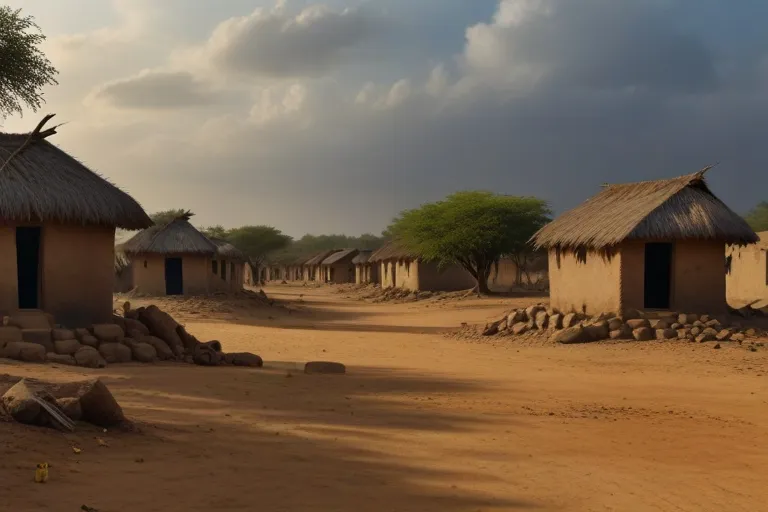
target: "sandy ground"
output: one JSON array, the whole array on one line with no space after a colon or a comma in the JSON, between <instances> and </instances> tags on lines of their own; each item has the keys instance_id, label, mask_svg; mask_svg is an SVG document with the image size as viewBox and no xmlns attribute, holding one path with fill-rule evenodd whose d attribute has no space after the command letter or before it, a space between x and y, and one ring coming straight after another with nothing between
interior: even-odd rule
<instances>
[{"instance_id":1,"label":"sandy ground","mask_svg":"<svg viewBox=\"0 0 768 512\"><path fill-rule=\"evenodd\" d=\"M141 432L129 433L82 429L72 435L0 422L0 477L2 481L2 511L76 511L84 504L101 511L419 511L768 511L768 446L768 349L756 351L676 343L564 346L517 346L513 341L481 343L445 338L440 332L464 322L482 322L531 299L474 299L451 303L371 304L351 300L329 289L280 286L266 289L270 296L291 301L290 310L243 305L215 307L164 300L160 305L183 316L189 330L201 338L221 340L228 351L249 350L264 356L266 369L206 368L177 365L122 365L100 371L0 362L0 372L49 379L103 377ZM346 376L309 376L290 370L294 363L313 359L338 360L349 365ZM36 462L52 463L50 482L42 486L32 481ZM96 436L108 441L109 447L99 447Z\"/></svg>"}]
</instances>

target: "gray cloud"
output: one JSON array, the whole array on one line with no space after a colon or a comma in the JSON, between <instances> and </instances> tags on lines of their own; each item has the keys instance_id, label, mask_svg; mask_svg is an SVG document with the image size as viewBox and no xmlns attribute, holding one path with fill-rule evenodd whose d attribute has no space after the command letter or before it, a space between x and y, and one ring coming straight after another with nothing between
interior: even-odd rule
<instances>
[{"instance_id":1,"label":"gray cloud","mask_svg":"<svg viewBox=\"0 0 768 512\"><path fill-rule=\"evenodd\" d=\"M146 109L157 109L194 107L208 104L214 101L215 95L191 74L184 72L145 71L135 76L108 83L96 89L93 94L95 98L106 101L115 106L123 108Z\"/></svg>"},{"instance_id":2,"label":"gray cloud","mask_svg":"<svg viewBox=\"0 0 768 512\"><path fill-rule=\"evenodd\" d=\"M335 11L316 4L305 9L295 16L286 13L282 7L267 11L260 9L248 16L227 20L216 28L206 46L205 50L213 65L230 72L271 77L299 77L324 75L334 68L346 52L365 39L373 28L372 21L362 9Z\"/></svg>"}]
</instances>

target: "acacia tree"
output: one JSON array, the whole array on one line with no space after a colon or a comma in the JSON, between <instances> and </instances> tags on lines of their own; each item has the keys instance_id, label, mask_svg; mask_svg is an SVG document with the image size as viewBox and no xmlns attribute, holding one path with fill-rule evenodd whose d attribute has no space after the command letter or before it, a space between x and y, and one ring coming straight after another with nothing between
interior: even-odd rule
<instances>
[{"instance_id":1,"label":"acacia tree","mask_svg":"<svg viewBox=\"0 0 768 512\"><path fill-rule=\"evenodd\" d=\"M551 213L546 202L538 198L499 195L480 191L467 191L453 194L440 201L402 212L387 229L387 233L425 261L437 263L441 267L451 264L459 264L477 280L477 293L488 293L488 278L493 265L504 255L514 256L519 260L532 249L528 242L535 232L547 223Z\"/></svg>"},{"instance_id":2,"label":"acacia tree","mask_svg":"<svg viewBox=\"0 0 768 512\"><path fill-rule=\"evenodd\" d=\"M44 86L57 84L54 77L58 72L38 47L45 39L31 16L23 16L20 9L14 10L7 6L0 6L0 117L4 118L13 113L22 114L24 105L36 112L44 100L41 90Z\"/></svg>"},{"instance_id":3,"label":"acacia tree","mask_svg":"<svg viewBox=\"0 0 768 512\"><path fill-rule=\"evenodd\" d=\"M764 231L768 230L768 202L763 201L748 213L745 218L754 231Z\"/></svg>"},{"instance_id":4,"label":"acacia tree","mask_svg":"<svg viewBox=\"0 0 768 512\"><path fill-rule=\"evenodd\" d=\"M254 266L254 274L259 277L261 268L269 254L287 247L293 239L289 236L284 234L279 230L270 226L258 225L260 226L244 226L229 230L226 236L226 240L233 244L247 255Z\"/></svg>"}]
</instances>

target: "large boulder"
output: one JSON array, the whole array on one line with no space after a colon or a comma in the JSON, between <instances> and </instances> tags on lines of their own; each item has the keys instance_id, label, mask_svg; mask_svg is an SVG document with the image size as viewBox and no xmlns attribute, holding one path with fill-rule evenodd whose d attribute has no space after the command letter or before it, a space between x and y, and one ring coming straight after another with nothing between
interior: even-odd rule
<instances>
[{"instance_id":1,"label":"large boulder","mask_svg":"<svg viewBox=\"0 0 768 512\"><path fill-rule=\"evenodd\" d=\"M235 366L258 367L263 367L263 361L261 357L255 354L249 353L229 353L224 356L226 362Z\"/></svg>"},{"instance_id":2,"label":"large boulder","mask_svg":"<svg viewBox=\"0 0 768 512\"><path fill-rule=\"evenodd\" d=\"M46 362L55 364L72 365L72 366L77 365L73 355L60 354L54 353L46 353Z\"/></svg>"},{"instance_id":3,"label":"large boulder","mask_svg":"<svg viewBox=\"0 0 768 512\"><path fill-rule=\"evenodd\" d=\"M154 348L156 353L157 358L164 361L169 360L175 359L175 355L166 342L161 339L154 336L146 336L138 341L148 344Z\"/></svg>"},{"instance_id":4,"label":"large boulder","mask_svg":"<svg viewBox=\"0 0 768 512\"><path fill-rule=\"evenodd\" d=\"M82 345L75 339L68 339L64 340L58 340L54 341L55 354L68 355L73 355L79 350Z\"/></svg>"},{"instance_id":5,"label":"large boulder","mask_svg":"<svg viewBox=\"0 0 768 512\"><path fill-rule=\"evenodd\" d=\"M642 318L638 318L636 319L630 319L626 321L627 326L634 331L634 330L642 328L651 328L650 322L646 319Z\"/></svg>"},{"instance_id":6,"label":"large boulder","mask_svg":"<svg viewBox=\"0 0 768 512\"><path fill-rule=\"evenodd\" d=\"M604 320L601 320L595 323L584 327L585 333L586 331L588 337L593 341L597 341L604 340L609 338L610 332L608 322Z\"/></svg>"},{"instance_id":7,"label":"large boulder","mask_svg":"<svg viewBox=\"0 0 768 512\"><path fill-rule=\"evenodd\" d=\"M120 343L125 336L124 330L119 325L113 324L96 324L92 326L92 333L100 342L115 343Z\"/></svg>"},{"instance_id":8,"label":"large boulder","mask_svg":"<svg viewBox=\"0 0 768 512\"><path fill-rule=\"evenodd\" d=\"M200 342L195 336L187 332L186 328L182 325L179 325L176 330L177 334L181 340L185 350L188 353L192 353L196 347Z\"/></svg>"},{"instance_id":9,"label":"large boulder","mask_svg":"<svg viewBox=\"0 0 768 512\"><path fill-rule=\"evenodd\" d=\"M204 344L200 344L195 347L193 354L193 362L198 365L207 366L216 366L224 362L223 354L214 350L211 346Z\"/></svg>"},{"instance_id":10,"label":"large boulder","mask_svg":"<svg viewBox=\"0 0 768 512\"><path fill-rule=\"evenodd\" d=\"M132 353L134 359L139 362L146 363L154 362L158 356L157 352L153 346L147 343L141 342L137 342L132 345L131 349Z\"/></svg>"},{"instance_id":11,"label":"large boulder","mask_svg":"<svg viewBox=\"0 0 768 512\"><path fill-rule=\"evenodd\" d=\"M641 327L633 330L633 337L638 341L648 341L654 338L654 331L649 327Z\"/></svg>"},{"instance_id":12,"label":"large boulder","mask_svg":"<svg viewBox=\"0 0 768 512\"><path fill-rule=\"evenodd\" d=\"M179 324L168 314L160 310L157 306L151 305L142 311L139 316L139 320L147 326L151 334L165 341L177 357L183 356L184 352L184 345L177 331Z\"/></svg>"},{"instance_id":13,"label":"large boulder","mask_svg":"<svg viewBox=\"0 0 768 512\"><path fill-rule=\"evenodd\" d=\"M81 384L77 394L79 399L82 412L82 419L86 421L102 427L111 427L123 423L125 419L122 409L106 386L98 378Z\"/></svg>"},{"instance_id":14,"label":"large boulder","mask_svg":"<svg viewBox=\"0 0 768 512\"><path fill-rule=\"evenodd\" d=\"M64 397L56 399L56 404L68 418L75 422L82 420L82 407L79 398L73 397Z\"/></svg>"},{"instance_id":15,"label":"large boulder","mask_svg":"<svg viewBox=\"0 0 768 512\"><path fill-rule=\"evenodd\" d=\"M47 352L44 346L36 343L20 342L11 342L6 345L3 353L5 357L26 362L34 362L41 363L45 362Z\"/></svg>"},{"instance_id":16,"label":"large boulder","mask_svg":"<svg viewBox=\"0 0 768 512\"><path fill-rule=\"evenodd\" d=\"M51 333L53 329L47 328L34 329L28 328L30 329L22 329L22 338L24 342L40 344L43 348L44 346L46 352L51 352L55 350L54 347Z\"/></svg>"},{"instance_id":17,"label":"large boulder","mask_svg":"<svg viewBox=\"0 0 768 512\"><path fill-rule=\"evenodd\" d=\"M633 334L631 329L625 324L621 324L619 328L611 331L609 337L613 340L629 340L633 339Z\"/></svg>"},{"instance_id":18,"label":"large boulder","mask_svg":"<svg viewBox=\"0 0 768 512\"><path fill-rule=\"evenodd\" d=\"M582 343L592 341L589 335L582 326L578 325L579 326L572 327L556 332L551 339L552 341L563 344L569 344Z\"/></svg>"},{"instance_id":19,"label":"large boulder","mask_svg":"<svg viewBox=\"0 0 768 512\"><path fill-rule=\"evenodd\" d=\"M99 344L100 346L100 341L94 336L89 334L88 335L82 336L83 337L79 339L82 345L87 346L94 348L98 348Z\"/></svg>"},{"instance_id":20,"label":"large boulder","mask_svg":"<svg viewBox=\"0 0 768 512\"><path fill-rule=\"evenodd\" d=\"M104 368L108 365L98 350L90 346L84 345L73 355L78 366L90 368Z\"/></svg>"},{"instance_id":21,"label":"large boulder","mask_svg":"<svg viewBox=\"0 0 768 512\"><path fill-rule=\"evenodd\" d=\"M108 364L125 363L132 361L132 353L131 348L121 343L102 343L97 350Z\"/></svg>"},{"instance_id":22,"label":"large boulder","mask_svg":"<svg viewBox=\"0 0 768 512\"><path fill-rule=\"evenodd\" d=\"M2 404L7 413L16 421L20 423L32 425L40 425L44 423L42 417L46 413L38 401L33 391L27 385L26 381L23 379L9 389L2 397Z\"/></svg>"},{"instance_id":23,"label":"large boulder","mask_svg":"<svg viewBox=\"0 0 768 512\"><path fill-rule=\"evenodd\" d=\"M52 330L52 337L54 341L77 339L74 331L67 329L58 328Z\"/></svg>"},{"instance_id":24,"label":"large boulder","mask_svg":"<svg viewBox=\"0 0 768 512\"><path fill-rule=\"evenodd\" d=\"M148 327L138 320L133 319L129 318L124 318L124 322L125 326L124 331L129 332L134 330L140 332L141 334L146 335L150 334Z\"/></svg>"},{"instance_id":25,"label":"large boulder","mask_svg":"<svg viewBox=\"0 0 768 512\"><path fill-rule=\"evenodd\" d=\"M674 329L670 328L658 329L655 331L656 339L661 340L668 340L676 338L678 334L677 330Z\"/></svg>"}]
</instances>

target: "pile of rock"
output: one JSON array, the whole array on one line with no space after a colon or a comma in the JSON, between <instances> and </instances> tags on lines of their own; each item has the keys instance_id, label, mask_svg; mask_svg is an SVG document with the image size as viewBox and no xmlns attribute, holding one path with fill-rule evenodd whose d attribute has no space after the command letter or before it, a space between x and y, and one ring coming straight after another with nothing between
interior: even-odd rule
<instances>
[{"instance_id":1,"label":"pile of rock","mask_svg":"<svg viewBox=\"0 0 768 512\"><path fill-rule=\"evenodd\" d=\"M605 340L634 340L641 341L678 339L698 342L721 341L743 342L748 338L764 337L766 333L756 328L743 328L739 323L731 322L727 318L707 315L670 313L648 313L631 309L620 315L605 312L592 317L578 313L563 313L540 303L526 308L511 311L498 320L486 325L482 333L484 336L503 335L522 335L526 333L534 333L547 336L553 341L565 344L591 342Z\"/></svg>"},{"instance_id":2,"label":"pile of rock","mask_svg":"<svg viewBox=\"0 0 768 512\"><path fill-rule=\"evenodd\" d=\"M0 356L27 362L48 362L94 368L103 368L110 364L131 362L180 361L208 366L227 364L260 367L264 364L258 355L247 353L235 353L225 354L219 341L200 342L169 315L155 306L132 309L127 302L122 315L113 315L113 323L93 325L89 328L67 329L55 324L52 316L40 311L25 311L3 318L3 325L0 329Z\"/></svg>"}]
</instances>

